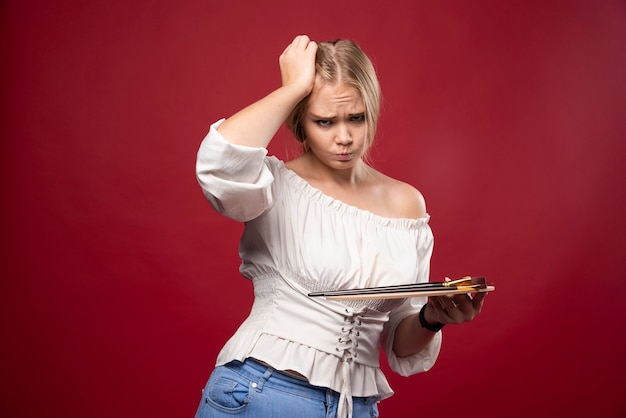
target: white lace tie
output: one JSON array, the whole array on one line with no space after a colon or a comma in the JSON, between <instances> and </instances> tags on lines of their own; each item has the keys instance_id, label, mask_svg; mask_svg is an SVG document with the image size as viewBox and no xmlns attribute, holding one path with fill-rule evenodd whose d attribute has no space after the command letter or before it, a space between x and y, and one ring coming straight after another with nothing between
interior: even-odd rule
<instances>
[{"instance_id":1,"label":"white lace tie","mask_svg":"<svg viewBox=\"0 0 626 418\"><path fill-rule=\"evenodd\" d=\"M362 309L355 311L350 308L345 308L344 323L341 329L342 333L338 340L339 344L335 350L342 353L342 387L339 400L338 411L338 418L351 418L353 410L351 383L351 370L354 359L357 359L356 347L358 347L359 328L361 327L363 315L367 310L367 306Z\"/></svg>"}]
</instances>

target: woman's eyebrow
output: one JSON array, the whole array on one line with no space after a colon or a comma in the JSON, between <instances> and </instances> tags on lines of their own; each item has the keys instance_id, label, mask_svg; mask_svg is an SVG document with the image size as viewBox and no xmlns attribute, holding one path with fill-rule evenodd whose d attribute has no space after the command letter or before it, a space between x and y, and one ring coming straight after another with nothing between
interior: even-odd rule
<instances>
[{"instance_id":1,"label":"woman's eyebrow","mask_svg":"<svg viewBox=\"0 0 626 418\"><path fill-rule=\"evenodd\" d=\"M336 119L336 116L322 116L315 114L311 112L309 112L310 116L314 119L329 120Z\"/></svg>"},{"instance_id":2,"label":"woman's eyebrow","mask_svg":"<svg viewBox=\"0 0 626 418\"><path fill-rule=\"evenodd\" d=\"M337 116L321 116L316 114L312 112L309 112L310 117L314 119L327 120L332 120L337 118ZM350 114L349 112L348 117L361 116L365 115L366 111L351 113Z\"/></svg>"}]
</instances>

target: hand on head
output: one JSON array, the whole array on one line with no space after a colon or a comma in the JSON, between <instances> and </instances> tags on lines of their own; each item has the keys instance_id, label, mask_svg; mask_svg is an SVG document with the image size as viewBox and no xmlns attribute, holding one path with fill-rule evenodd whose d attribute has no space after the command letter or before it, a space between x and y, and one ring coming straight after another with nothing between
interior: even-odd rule
<instances>
[{"instance_id":1,"label":"hand on head","mask_svg":"<svg viewBox=\"0 0 626 418\"><path fill-rule=\"evenodd\" d=\"M282 83L284 87L292 87L299 90L303 98L312 91L315 80L315 60L317 49L317 43L310 40L308 36L304 35L298 35L287 47L281 55L279 60L281 72Z\"/></svg>"}]
</instances>

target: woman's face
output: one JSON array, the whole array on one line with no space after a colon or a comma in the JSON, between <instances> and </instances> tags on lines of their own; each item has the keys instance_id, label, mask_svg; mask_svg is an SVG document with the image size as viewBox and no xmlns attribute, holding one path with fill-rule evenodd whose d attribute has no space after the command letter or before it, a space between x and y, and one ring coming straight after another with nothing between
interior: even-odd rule
<instances>
[{"instance_id":1,"label":"woman's face","mask_svg":"<svg viewBox=\"0 0 626 418\"><path fill-rule=\"evenodd\" d=\"M317 83L309 98L303 119L303 123L306 136L306 144L312 153L324 164L334 169L344 169L353 167L361 158L367 149L366 142L366 124L364 103L358 91L352 86L338 82L332 83L323 82Z\"/></svg>"}]
</instances>

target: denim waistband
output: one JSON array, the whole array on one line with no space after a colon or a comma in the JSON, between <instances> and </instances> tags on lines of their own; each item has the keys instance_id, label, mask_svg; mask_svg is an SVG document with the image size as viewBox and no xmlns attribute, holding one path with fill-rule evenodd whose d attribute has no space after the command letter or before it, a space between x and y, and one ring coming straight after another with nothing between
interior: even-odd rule
<instances>
[{"instance_id":1,"label":"denim waistband","mask_svg":"<svg viewBox=\"0 0 626 418\"><path fill-rule=\"evenodd\" d=\"M236 360L229 363L224 366L253 382L263 382L263 384L281 388L290 392L311 398L318 398L323 401L329 393L333 395L339 396L338 393L327 388L311 385L307 380L291 376L285 373L279 371L252 358L248 358L242 363Z\"/></svg>"},{"instance_id":2,"label":"denim waistband","mask_svg":"<svg viewBox=\"0 0 626 418\"><path fill-rule=\"evenodd\" d=\"M230 372L230 378L244 385L244 381L249 382L250 388L259 393L269 389L269 393L282 398L281 392L286 399L289 395L315 402L323 403L328 413L341 418L352 417L353 407L357 407L362 411L367 409L371 412L378 400L377 396L349 398L349 406L342 404L345 402L344 395L329 388L312 385L306 380L285 374L263 363L252 358L248 358L242 363L236 359L222 366L218 366L216 371L222 367L222 376L227 376ZM287 399L295 399L291 397Z\"/></svg>"}]
</instances>

